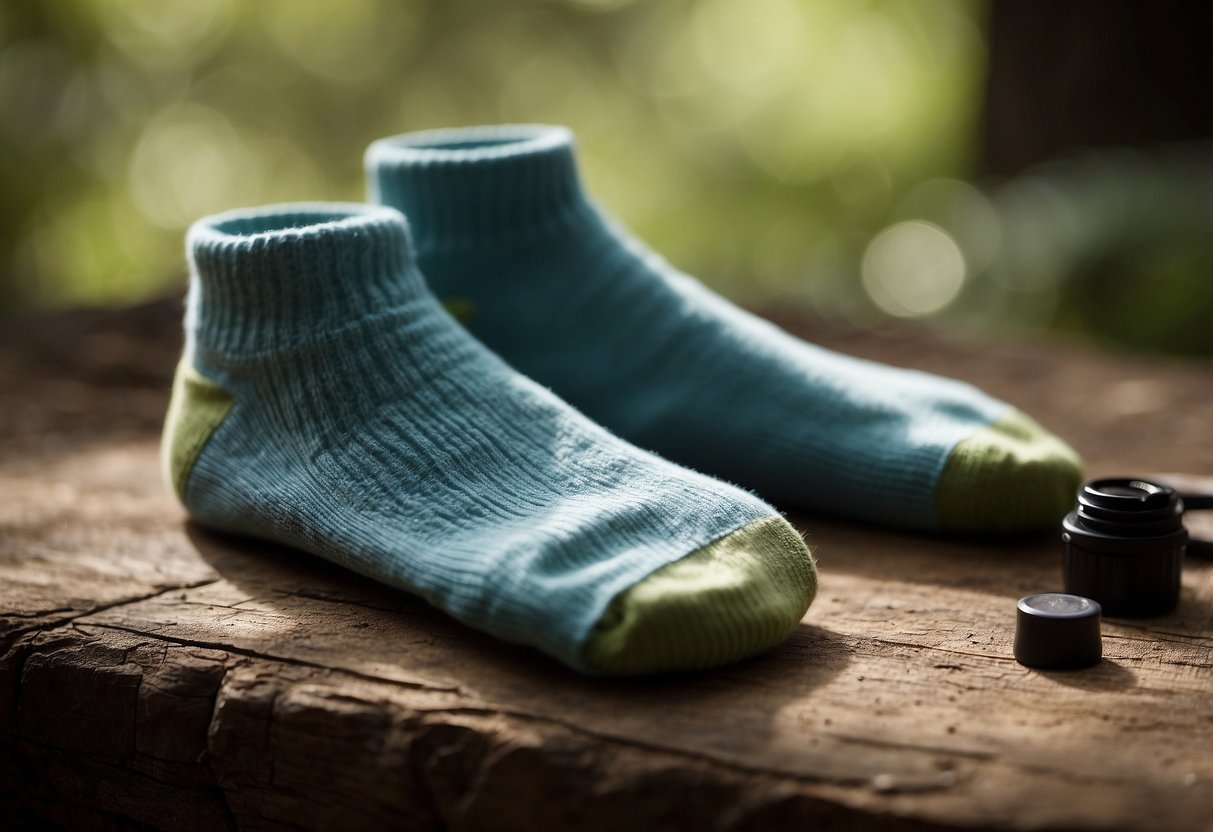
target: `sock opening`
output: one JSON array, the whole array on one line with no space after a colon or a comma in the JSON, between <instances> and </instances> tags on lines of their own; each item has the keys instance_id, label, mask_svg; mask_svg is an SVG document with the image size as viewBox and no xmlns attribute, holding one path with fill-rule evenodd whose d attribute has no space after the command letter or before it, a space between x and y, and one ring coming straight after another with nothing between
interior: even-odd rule
<instances>
[{"instance_id":1,"label":"sock opening","mask_svg":"<svg viewBox=\"0 0 1213 832\"><path fill-rule=\"evenodd\" d=\"M376 142L368 149L368 161L458 161L483 158L538 155L572 143L572 134L566 128L546 125L506 125L430 130L390 137Z\"/></svg>"},{"instance_id":2,"label":"sock opening","mask_svg":"<svg viewBox=\"0 0 1213 832\"><path fill-rule=\"evenodd\" d=\"M352 203L291 204L287 203L253 210L241 209L218 215L197 223L197 230L230 241L252 237L271 237L277 235L335 231L372 222L401 221L396 211L379 206L369 206Z\"/></svg>"},{"instance_id":3,"label":"sock opening","mask_svg":"<svg viewBox=\"0 0 1213 832\"><path fill-rule=\"evenodd\" d=\"M585 220L594 213L585 197L577 171L572 133L565 127L523 124L432 130L383 138L370 145L364 158L372 200L404 211L413 227L426 230L415 238L421 254L453 250L477 241L508 241L515 244Z\"/></svg>"},{"instance_id":4,"label":"sock opening","mask_svg":"<svg viewBox=\"0 0 1213 832\"><path fill-rule=\"evenodd\" d=\"M447 141L437 140L428 143L420 142L411 146L419 148L438 150L469 150L503 146L518 143L519 140L506 138L498 139L478 139L471 138L462 140L451 140Z\"/></svg>"}]
</instances>

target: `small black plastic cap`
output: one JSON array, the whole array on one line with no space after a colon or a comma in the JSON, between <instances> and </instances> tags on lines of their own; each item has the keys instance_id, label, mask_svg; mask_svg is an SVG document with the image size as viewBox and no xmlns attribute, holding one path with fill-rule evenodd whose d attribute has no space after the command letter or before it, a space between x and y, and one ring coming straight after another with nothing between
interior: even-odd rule
<instances>
[{"instance_id":1,"label":"small black plastic cap","mask_svg":"<svg viewBox=\"0 0 1213 832\"><path fill-rule=\"evenodd\" d=\"M1019 663L1032 668L1063 670L1090 667L1100 662L1102 657L1101 625L1101 608L1099 603L1089 598L1065 593L1041 593L1021 598L1017 605L1017 624L1014 645L1014 656Z\"/></svg>"},{"instance_id":2,"label":"small black plastic cap","mask_svg":"<svg viewBox=\"0 0 1213 832\"><path fill-rule=\"evenodd\" d=\"M1183 524L1184 503L1171 487L1138 479L1124 477L1092 480L1081 487L1077 496L1077 506L1062 521L1064 587L1067 592L1096 599L1108 615L1142 617L1163 615L1175 608L1180 598L1182 569L1188 534Z\"/></svg>"}]
</instances>

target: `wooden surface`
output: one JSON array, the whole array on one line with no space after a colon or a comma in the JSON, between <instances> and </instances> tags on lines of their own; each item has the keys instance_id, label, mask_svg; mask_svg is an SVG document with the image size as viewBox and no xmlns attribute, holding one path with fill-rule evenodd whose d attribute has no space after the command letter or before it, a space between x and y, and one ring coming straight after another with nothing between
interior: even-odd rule
<instances>
[{"instance_id":1,"label":"wooden surface","mask_svg":"<svg viewBox=\"0 0 1213 832\"><path fill-rule=\"evenodd\" d=\"M421 603L293 551L223 538L190 526L159 478L156 438L178 340L178 306L167 302L119 313L74 313L0 328L0 826L203 829L935 829L939 828L1213 830L1213 564L1190 557L1179 610L1163 619L1105 622L1105 661L1091 670L1069 673L1028 671L1010 658L1016 598L1061 586L1055 536L990 542L917 536L797 515L821 563L821 595L788 643L765 656L713 672L635 681L585 679L534 653L475 634ZM1073 348L934 340L904 329L865 335L817 325L800 329L826 346L969 379L1015 402L1072 441L1089 460L1089 473L1213 472L1213 385L1206 367L1109 356Z\"/></svg>"}]
</instances>

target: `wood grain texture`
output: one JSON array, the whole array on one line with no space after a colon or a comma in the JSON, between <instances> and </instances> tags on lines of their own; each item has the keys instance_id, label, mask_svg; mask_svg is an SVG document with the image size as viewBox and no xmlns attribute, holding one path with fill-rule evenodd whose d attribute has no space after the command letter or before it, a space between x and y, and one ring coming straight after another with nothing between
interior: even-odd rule
<instances>
[{"instance_id":1,"label":"wood grain texture","mask_svg":"<svg viewBox=\"0 0 1213 832\"><path fill-rule=\"evenodd\" d=\"M1067 673L1028 671L1011 658L1015 599L1030 592L1060 588L1060 550L1054 536L987 541L910 535L803 515L791 517L817 549L822 592L794 636L771 654L713 672L628 681L583 678L532 652L478 635L420 602L294 551L215 535L190 525L160 479L155 447L177 345L177 304L165 302L119 313L77 313L13 325L0 333L0 711L0 816L15 828L316 829L1006 829L1213 830L1213 564L1190 557L1179 610L1161 619L1105 621L1105 661L1091 670ZM819 342L848 352L961 377L1017 404L1073 442L1088 459L1090 473L1213 472L1213 381L1206 367L1103 355L1072 346L941 340L902 328L863 333L800 323L795 328ZM1190 529L1213 535L1193 514Z\"/></svg>"}]
</instances>

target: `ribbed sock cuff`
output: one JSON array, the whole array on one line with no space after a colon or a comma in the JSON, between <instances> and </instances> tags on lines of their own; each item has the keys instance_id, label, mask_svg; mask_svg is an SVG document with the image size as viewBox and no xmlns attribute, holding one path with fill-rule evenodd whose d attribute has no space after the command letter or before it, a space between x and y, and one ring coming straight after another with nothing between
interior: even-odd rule
<instances>
[{"instance_id":1,"label":"ribbed sock cuff","mask_svg":"<svg viewBox=\"0 0 1213 832\"><path fill-rule=\"evenodd\" d=\"M417 247L423 252L452 248L463 244L505 238L524 238L591 215L593 210L584 193L577 169L572 133L564 127L544 125L508 125L425 131L385 138L371 144L364 156L371 200L399 208L407 214L417 231Z\"/></svg>"},{"instance_id":2,"label":"ribbed sock cuff","mask_svg":"<svg viewBox=\"0 0 1213 832\"><path fill-rule=\"evenodd\" d=\"M302 203L238 210L204 218L193 225L186 236L191 275L186 322L190 348L202 348L217 357L230 359L288 350L361 317L397 306L421 291L421 279L414 268L406 222L398 211L384 207L339 203Z\"/></svg>"}]
</instances>

